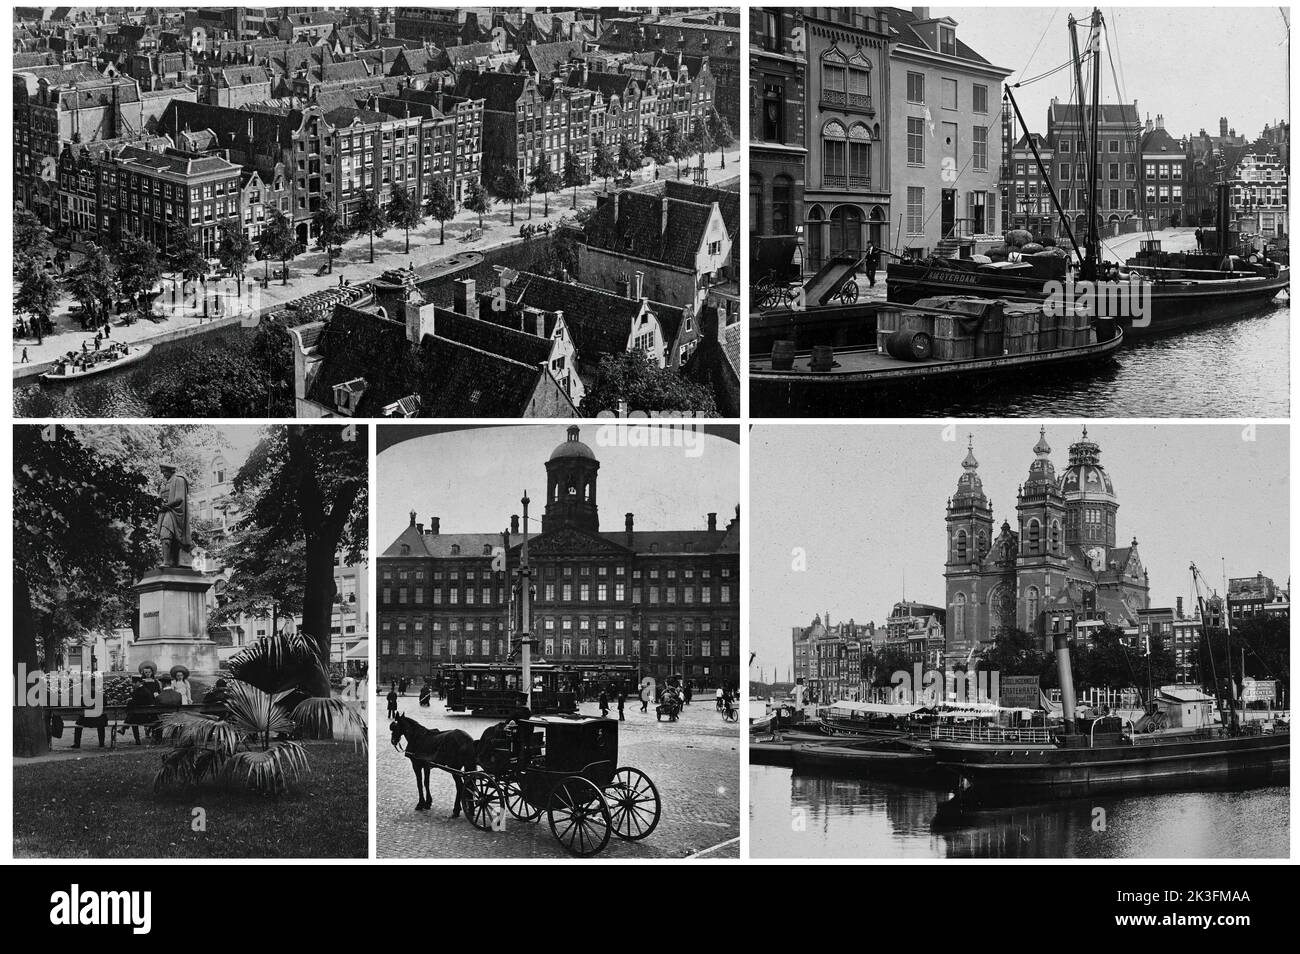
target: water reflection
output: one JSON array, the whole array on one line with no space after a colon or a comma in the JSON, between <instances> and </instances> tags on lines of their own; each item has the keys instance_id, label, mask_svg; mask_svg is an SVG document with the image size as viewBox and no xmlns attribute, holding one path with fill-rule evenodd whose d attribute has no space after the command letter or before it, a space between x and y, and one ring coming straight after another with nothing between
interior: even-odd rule
<instances>
[{"instance_id":1,"label":"water reflection","mask_svg":"<svg viewBox=\"0 0 1300 954\"><path fill-rule=\"evenodd\" d=\"M1172 793L1056 803L985 812L937 821L938 807L948 796L940 790L884 782L797 776L784 767L752 766L750 770L750 841L752 857L863 858L1213 858L1286 857L1289 850L1289 788L1281 786L1237 792Z\"/></svg>"}]
</instances>

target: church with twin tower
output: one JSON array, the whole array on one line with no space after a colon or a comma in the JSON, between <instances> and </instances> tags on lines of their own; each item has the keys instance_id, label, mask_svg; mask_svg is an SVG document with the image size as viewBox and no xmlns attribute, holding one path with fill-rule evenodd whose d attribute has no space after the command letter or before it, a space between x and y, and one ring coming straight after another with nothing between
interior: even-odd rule
<instances>
[{"instance_id":1,"label":"church with twin tower","mask_svg":"<svg viewBox=\"0 0 1300 954\"><path fill-rule=\"evenodd\" d=\"M955 494L948 500L946 516L948 553L945 568L947 613L946 652L964 655L994 640L1002 632L1018 628L1039 637L1049 647L1052 632L1074 632L1080 624L1131 626L1137 623L1137 610L1149 607L1149 580L1140 560L1136 538L1127 546L1117 546L1117 498L1111 478L1100 462L1100 446L1088 438L1086 426L1080 439L1069 446L1069 465L1058 477L1044 429L1040 429L1027 476L1018 490L1015 527L1006 519L996 529L991 501L985 494L971 440Z\"/></svg>"}]
</instances>

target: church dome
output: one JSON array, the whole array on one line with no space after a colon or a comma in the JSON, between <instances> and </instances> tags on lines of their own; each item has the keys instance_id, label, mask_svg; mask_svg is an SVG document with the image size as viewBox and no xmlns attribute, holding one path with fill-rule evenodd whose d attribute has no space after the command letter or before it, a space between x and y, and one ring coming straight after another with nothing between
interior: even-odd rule
<instances>
[{"instance_id":1,"label":"church dome","mask_svg":"<svg viewBox=\"0 0 1300 954\"><path fill-rule=\"evenodd\" d=\"M963 473L959 479L957 491L954 495L953 501L984 497L981 478L978 473L978 463L973 451L973 437L968 439L968 452L962 463Z\"/></svg>"},{"instance_id":2,"label":"church dome","mask_svg":"<svg viewBox=\"0 0 1300 954\"><path fill-rule=\"evenodd\" d=\"M579 440L579 427L571 425L568 429L568 435L566 440L555 448L549 457L550 461L566 458L581 458L595 460L595 455L588 445Z\"/></svg>"},{"instance_id":3,"label":"church dome","mask_svg":"<svg viewBox=\"0 0 1300 954\"><path fill-rule=\"evenodd\" d=\"M1100 446L1088 439L1086 425L1079 440L1070 446L1070 464L1061 476L1060 489L1067 499L1116 499L1111 479L1100 463Z\"/></svg>"}]
</instances>

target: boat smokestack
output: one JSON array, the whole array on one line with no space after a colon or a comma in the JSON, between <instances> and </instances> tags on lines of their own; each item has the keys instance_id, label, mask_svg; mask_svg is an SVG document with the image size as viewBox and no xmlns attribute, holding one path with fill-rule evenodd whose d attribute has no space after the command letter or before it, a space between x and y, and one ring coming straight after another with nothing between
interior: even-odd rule
<instances>
[{"instance_id":1,"label":"boat smokestack","mask_svg":"<svg viewBox=\"0 0 1300 954\"><path fill-rule=\"evenodd\" d=\"M1062 705L1066 735L1075 735L1075 711L1076 705L1069 649L1068 633L1056 633L1053 640L1061 689Z\"/></svg>"}]
</instances>

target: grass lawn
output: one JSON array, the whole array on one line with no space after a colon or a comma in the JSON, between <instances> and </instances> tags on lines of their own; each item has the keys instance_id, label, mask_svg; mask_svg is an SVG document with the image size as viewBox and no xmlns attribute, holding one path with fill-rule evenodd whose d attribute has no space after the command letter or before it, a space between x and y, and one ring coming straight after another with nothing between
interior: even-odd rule
<instances>
[{"instance_id":1,"label":"grass lawn","mask_svg":"<svg viewBox=\"0 0 1300 954\"><path fill-rule=\"evenodd\" d=\"M312 770L291 786L290 794L277 801L250 793L230 791L207 785L198 790L178 789L155 794L151 786L165 748L120 751L73 761L50 762L14 768L14 857L179 858L275 857L280 858L363 858L367 854L367 755L349 743L309 742L307 748ZM206 810L206 831L192 831L192 812L197 806Z\"/></svg>"}]
</instances>

